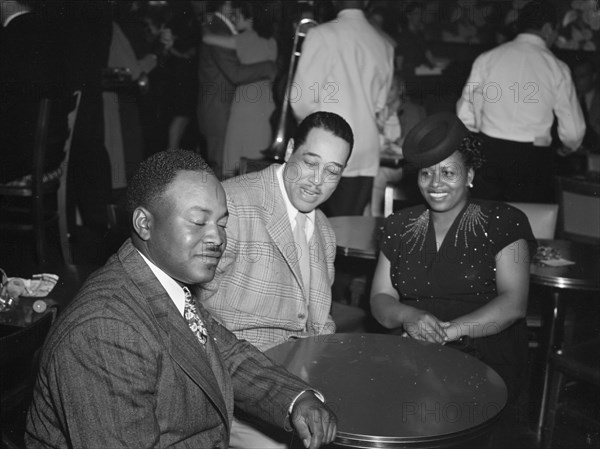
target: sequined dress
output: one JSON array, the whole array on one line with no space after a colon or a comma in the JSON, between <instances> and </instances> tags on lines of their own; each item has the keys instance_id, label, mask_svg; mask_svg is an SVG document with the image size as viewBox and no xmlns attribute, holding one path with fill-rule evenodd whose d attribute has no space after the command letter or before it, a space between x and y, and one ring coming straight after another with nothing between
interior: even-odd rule
<instances>
[{"instance_id":1,"label":"sequined dress","mask_svg":"<svg viewBox=\"0 0 600 449\"><path fill-rule=\"evenodd\" d=\"M530 257L536 245L527 217L519 210L503 203L471 200L455 219L438 251L436 245L435 232L426 207L421 205L401 210L386 219L381 240L381 250L391 262L391 280L403 303L431 313L443 321L448 321L476 310L497 296L495 273L495 257L503 248L502 257L524 257L510 244L524 238L529 244ZM477 357L495 369L504 379L511 393L514 386L519 385L526 361L527 337L524 319L499 333L488 337L473 339L463 339L453 345Z\"/></svg>"}]
</instances>

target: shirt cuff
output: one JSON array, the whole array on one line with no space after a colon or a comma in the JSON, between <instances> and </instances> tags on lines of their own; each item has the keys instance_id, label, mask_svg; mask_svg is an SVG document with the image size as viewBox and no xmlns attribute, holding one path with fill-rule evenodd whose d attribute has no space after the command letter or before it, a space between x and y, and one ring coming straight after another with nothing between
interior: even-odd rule
<instances>
[{"instance_id":1,"label":"shirt cuff","mask_svg":"<svg viewBox=\"0 0 600 449\"><path fill-rule=\"evenodd\" d=\"M323 395L318 391L313 389L306 389L308 390L304 390L297 395L293 400L291 404L288 409L288 415L291 415L294 406L297 400L300 396L306 392L310 391L311 392L323 403L325 403L325 399Z\"/></svg>"}]
</instances>

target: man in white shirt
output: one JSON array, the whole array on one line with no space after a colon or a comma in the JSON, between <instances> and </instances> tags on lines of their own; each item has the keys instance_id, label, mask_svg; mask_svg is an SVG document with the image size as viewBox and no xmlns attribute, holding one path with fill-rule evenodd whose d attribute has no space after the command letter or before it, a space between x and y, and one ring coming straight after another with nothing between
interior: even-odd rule
<instances>
[{"instance_id":1,"label":"man in white shirt","mask_svg":"<svg viewBox=\"0 0 600 449\"><path fill-rule=\"evenodd\" d=\"M273 363L249 343L240 340L213 319L190 292L191 287L211 280L226 244L227 208L224 190L204 160L194 152L174 150L158 153L142 163L128 187L128 207L131 213L132 235L105 266L90 276L74 300L61 315L48 336L41 359L37 385L28 415L26 447L68 447L99 448L133 447L228 448L234 407L279 427L296 430L305 447L315 449L334 440L336 429L336 418L322 402L323 397L304 382Z\"/></svg>"},{"instance_id":2,"label":"man in white shirt","mask_svg":"<svg viewBox=\"0 0 600 449\"><path fill-rule=\"evenodd\" d=\"M394 48L367 20L363 11L365 1L334 1L339 11L337 19L311 29L305 38L295 74L290 103L297 119L302 120L311 113L318 111L335 112L349 123L355 135L354 148L337 189L327 202L321 207L327 216L342 215L361 215L370 199L373 182L379 168L379 137L376 116L385 106L392 81Z\"/></svg>"},{"instance_id":3,"label":"man in white shirt","mask_svg":"<svg viewBox=\"0 0 600 449\"><path fill-rule=\"evenodd\" d=\"M554 56L549 49L556 37L556 11L549 2L534 0L522 9L518 19L519 33L515 39L481 55L474 62L471 73L457 104L457 115L471 131L481 133L486 162L476 177L473 196L480 198L509 201L534 202L553 201L553 159L551 129L555 115L558 121L558 134L563 146L558 153L563 155L576 151L581 144L585 131L584 121L568 66Z\"/></svg>"}]
</instances>

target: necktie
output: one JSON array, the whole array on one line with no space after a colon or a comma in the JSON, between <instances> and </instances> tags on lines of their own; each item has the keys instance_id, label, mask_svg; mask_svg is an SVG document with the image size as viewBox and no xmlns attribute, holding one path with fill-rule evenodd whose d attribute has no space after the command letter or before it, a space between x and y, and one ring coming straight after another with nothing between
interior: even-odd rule
<instances>
[{"instance_id":1,"label":"necktie","mask_svg":"<svg viewBox=\"0 0 600 449\"><path fill-rule=\"evenodd\" d=\"M190 328L195 335L199 342L204 346L208 338L208 333L204 324L199 315L196 307L192 299L191 293L187 287L183 287L185 295L185 299L184 316Z\"/></svg>"},{"instance_id":2,"label":"necktie","mask_svg":"<svg viewBox=\"0 0 600 449\"><path fill-rule=\"evenodd\" d=\"M308 243L305 231L306 215L299 211L296 217L296 225L294 229L294 238L298 246L298 259L302 278L307 298L310 291L310 257Z\"/></svg>"}]
</instances>

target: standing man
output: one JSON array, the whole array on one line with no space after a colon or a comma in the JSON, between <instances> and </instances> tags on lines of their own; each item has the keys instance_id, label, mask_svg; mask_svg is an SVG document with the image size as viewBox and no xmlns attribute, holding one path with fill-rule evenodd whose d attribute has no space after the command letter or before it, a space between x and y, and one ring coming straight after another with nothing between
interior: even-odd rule
<instances>
[{"instance_id":1,"label":"standing man","mask_svg":"<svg viewBox=\"0 0 600 449\"><path fill-rule=\"evenodd\" d=\"M328 216L341 215L361 215L370 199L373 182L379 168L379 137L376 116L385 106L393 75L393 46L368 22L362 9L366 1L334 1L339 12L336 19L310 30L303 44L294 80L291 102L292 109L299 121L314 111L327 111L336 113L346 119L356 136L354 149L337 189L328 202L323 205L323 210Z\"/></svg>"},{"instance_id":2,"label":"standing man","mask_svg":"<svg viewBox=\"0 0 600 449\"><path fill-rule=\"evenodd\" d=\"M337 186L353 147L353 133L347 122L335 113L317 112L305 118L288 144L284 165L275 164L261 171L232 178L223 183L227 198L229 217L227 228L229 243L217 268L214 281L203 285L199 295L206 308L223 324L240 338L248 341L262 351L294 338L335 333L335 326L330 315L331 303L331 289L334 277L335 235L323 213L317 208L332 195ZM241 421L233 420L231 448L285 448L285 444L266 437Z\"/></svg>"},{"instance_id":3,"label":"standing man","mask_svg":"<svg viewBox=\"0 0 600 449\"><path fill-rule=\"evenodd\" d=\"M224 190L203 159L190 151L174 150L157 153L141 164L128 189L128 206L132 216L132 235L107 264L88 279L76 297L54 325L45 343L33 400L28 413L26 443L28 448L57 447L96 448L138 447L227 448L234 405L245 412L280 427L294 427L307 448L314 449L333 440L336 430L335 417L306 384L279 367L248 343L241 341L214 320L189 292L194 286L211 280L226 244L227 207Z\"/></svg>"},{"instance_id":4,"label":"standing man","mask_svg":"<svg viewBox=\"0 0 600 449\"><path fill-rule=\"evenodd\" d=\"M274 80L277 71L276 63L269 61L246 65L240 63L234 50L206 44L202 44L200 48L198 65L199 71L199 94L197 110L199 130L206 139L208 161L218 177L222 176L223 164L223 147L231 105L234 99L235 89L238 85L247 84L264 79ZM207 29L210 33L225 36L231 36L237 33L233 22L234 18L234 11L230 1L208 1L208 11L213 13Z\"/></svg>"},{"instance_id":5,"label":"standing man","mask_svg":"<svg viewBox=\"0 0 600 449\"><path fill-rule=\"evenodd\" d=\"M585 123L568 66L554 56L549 49L554 43L557 28L556 11L550 2L533 0L523 8L518 19L518 28L520 32L515 39L481 55L474 62L471 73L457 104L457 115L470 130L482 134L484 155L486 159L485 169L477 174L473 197L505 201L532 202L553 202L553 156L551 129L555 115L558 121L558 135L564 146L558 152L563 156L577 150L581 144L585 131Z\"/></svg>"}]
</instances>

